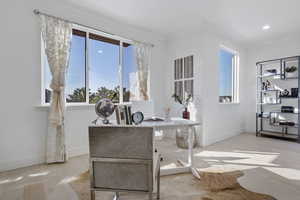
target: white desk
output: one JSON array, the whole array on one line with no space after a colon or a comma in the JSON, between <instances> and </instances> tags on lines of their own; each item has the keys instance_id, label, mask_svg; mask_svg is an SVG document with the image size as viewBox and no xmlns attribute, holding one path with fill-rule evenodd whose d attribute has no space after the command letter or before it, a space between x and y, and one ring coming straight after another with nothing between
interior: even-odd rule
<instances>
[{"instance_id":1,"label":"white desk","mask_svg":"<svg viewBox=\"0 0 300 200\"><path fill-rule=\"evenodd\" d=\"M156 130L176 129L181 128L188 128L188 135L189 133L188 142L188 163L184 164L184 166L179 168L167 169L162 169L161 171L161 175L170 175L174 174L190 172L192 167L193 167L193 156L194 158L193 151L193 142L194 144L193 137L194 139L193 135L195 132L195 128L193 127L200 125L200 123L195 121L187 120L180 118L173 118L169 121L160 121L150 122L146 121L139 125L118 125L114 124L100 125L95 125L93 126L122 127L126 127L130 126L137 127L152 127ZM180 163L185 163L181 161L180 161Z\"/></svg>"},{"instance_id":2,"label":"white desk","mask_svg":"<svg viewBox=\"0 0 300 200\"><path fill-rule=\"evenodd\" d=\"M180 163L185 165L179 168L165 169L161 169L161 174L162 176L166 175L170 175L189 172L193 166L194 162L193 161L194 156L193 151L193 146L194 142L193 139L194 139L193 135L195 132L195 126L200 125L200 123L189 120L187 120L180 118L173 118L169 121L151 122L144 122L140 125L146 126L150 126L153 127L157 130L162 130L173 129L175 130L181 128L188 128L188 152L187 163L182 162L184 161L179 160ZM163 152L161 152L162 154L163 156Z\"/></svg>"}]
</instances>

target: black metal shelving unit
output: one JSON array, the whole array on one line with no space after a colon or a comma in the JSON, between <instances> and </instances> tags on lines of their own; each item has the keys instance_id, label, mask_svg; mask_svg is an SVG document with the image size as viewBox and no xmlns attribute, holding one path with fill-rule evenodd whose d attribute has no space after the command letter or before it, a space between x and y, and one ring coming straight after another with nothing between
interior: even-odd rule
<instances>
[{"instance_id":1,"label":"black metal shelving unit","mask_svg":"<svg viewBox=\"0 0 300 200\"><path fill-rule=\"evenodd\" d=\"M298 96L288 96L280 94L285 89L299 88L300 81L300 56L294 56L292 57L288 57L277 59L262 61L256 63L257 69L257 98L256 121L256 136L268 136L300 142L300 132L299 125L300 113L298 110L300 107L300 91L298 90ZM282 112L281 106L291 106L290 103L295 108L293 112ZM297 68L292 77L285 69L292 66L298 67ZM266 88L266 83L268 80L270 88ZM272 92L275 95L272 97L268 97ZM293 121L288 121L291 117ZM280 87L282 83L284 88ZM284 123L291 123L287 125Z\"/></svg>"}]
</instances>

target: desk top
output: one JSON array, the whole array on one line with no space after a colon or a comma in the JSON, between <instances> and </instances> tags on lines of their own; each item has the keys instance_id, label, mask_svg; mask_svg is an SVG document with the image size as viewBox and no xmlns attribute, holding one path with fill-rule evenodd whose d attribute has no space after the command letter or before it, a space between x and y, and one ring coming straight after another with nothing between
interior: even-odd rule
<instances>
[{"instance_id":1,"label":"desk top","mask_svg":"<svg viewBox=\"0 0 300 200\"><path fill-rule=\"evenodd\" d=\"M139 127L143 128L144 127L163 128L173 128L185 126L193 126L202 125L198 122L192 121L193 120L188 120L180 118L171 118L171 120L169 121L145 121L138 125L120 125L112 123L113 124L103 124L100 122L99 122L95 125L91 125L88 127Z\"/></svg>"}]
</instances>

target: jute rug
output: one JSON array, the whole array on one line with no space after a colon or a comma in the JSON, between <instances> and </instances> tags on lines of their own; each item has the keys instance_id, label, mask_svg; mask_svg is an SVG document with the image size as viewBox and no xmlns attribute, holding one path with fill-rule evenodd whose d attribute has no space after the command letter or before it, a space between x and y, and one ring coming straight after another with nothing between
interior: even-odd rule
<instances>
[{"instance_id":1,"label":"jute rug","mask_svg":"<svg viewBox=\"0 0 300 200\"><path fill-rule=\"evenodd\" d=\"M205 190L205 193L196 199L203 200L276 200L276 199L268 195L252 192L244 188L238 183L237 179L245 174L241 171L227 172L201 172L195 169L194 172L198 173L196 184L200 185L199 186L199 190ZM77 177L76 180L69 183L78 196L80 200L90 200L89 183L89 173L85 172ZM195 178L191 175L186 181L195 182ZM162 192L161 199L165 199L163 198L170 199L164 194L164 191L160 191ZM176 177L185 176L187 175L179 175ZM164 177L161 179L168 179L168 177Z\"/></svg>"},{"instance_id":2,"label":"jute rug","mask_svg":"<svg viewBox=\"0 0 300 200\"><path fill-rule=\"evenodd\" d=\"M268 195L256 193L248 190L244 188L238 183L237 179L245 174L241 171L236 171L232 172L217 173L213 172L199 172L200 178L199 184L201 184L205 190L209 191L201 200L276 200L275 198Z\"/></svg>"}]
</instances>

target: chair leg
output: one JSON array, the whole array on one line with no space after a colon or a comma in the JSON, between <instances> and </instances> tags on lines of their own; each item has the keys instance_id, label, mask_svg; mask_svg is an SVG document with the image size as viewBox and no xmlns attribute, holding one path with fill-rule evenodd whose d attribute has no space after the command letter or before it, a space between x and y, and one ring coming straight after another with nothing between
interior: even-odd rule
<instances>
[{"instance_id":1,"label":"chair leg","mask_svg":"<svg viewBox=\"0 0 300 200\"><path fill-rule=\"evenodd\" d=\"M159 166L157 178L157 199L160 199L160 166Z\"/></svg>"},{"instance_id":2,"label":"chair leg","mask_svg":"<svg viewBox=\"0 0 300 200\"><path fill-rule=\"evenodd\" d=\"M116 192L113 200L119 200L119 192Z\"/></svg>"},{"instance_id":3,"label":"chair leg","mask_svg":"<svg viewBox=\"0 0 300 200\"><path fill-rule=\"evenodd\" d=\"M90 190L91 200L95 200L95 191L94 190Z\"/></svg>"},{"instance_id":4,"label":"chair leg","mask_svg":"<svg viewBox=\"0 0 300 200\"><path fill-rule=\"evenodd\" d=\"M152 200L153 199L152 196L153 195L152 192L153 191L149 192L149 200Z\"/></svg>"}]
</instances>

